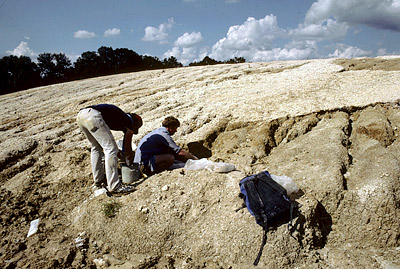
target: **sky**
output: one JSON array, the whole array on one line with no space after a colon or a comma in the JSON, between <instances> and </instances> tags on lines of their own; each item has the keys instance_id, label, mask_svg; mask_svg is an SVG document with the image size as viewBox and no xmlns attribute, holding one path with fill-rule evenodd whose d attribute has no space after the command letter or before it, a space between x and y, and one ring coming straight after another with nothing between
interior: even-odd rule
<instances>
[{"instance_id":1,"label":"sky","mask_svg":"<svg viewBox=\"0 0 400 269\"><path fill-rule=\"evenodd\" d=\"M336 58L373 57L385 55L400 55L400 0L206 0L49 0L0 0L0 57L12 55L18 56L25 55L35 61L39 53L63 53L74 63L83 52L96 51L102 46L131 49L141 55L157 56L160 60L173 56L185 65L195 61L200 61L206 56L221 61L242 57L248 62L326 58Z\"/></svg>"}]
</instances>

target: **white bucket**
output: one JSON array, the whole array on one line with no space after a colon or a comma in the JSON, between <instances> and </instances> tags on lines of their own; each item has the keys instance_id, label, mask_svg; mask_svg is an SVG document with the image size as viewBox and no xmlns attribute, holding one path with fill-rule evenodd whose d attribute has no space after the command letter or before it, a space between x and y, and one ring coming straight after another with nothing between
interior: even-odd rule
<instances>
[{"instance_id":1,"label":"white bucket","mask_svg":"<svg viewBox=\"0 0 400 269\"><path fill-rule=\"evenodd\" d=\"M122 179L123 183L131 184L132 183L139 180L141 178L141 174L139 166L139 164L137 163L132 164L134 165L128 166L125 164L121 164L121 169Z\"/></svg>"}]
</instances>

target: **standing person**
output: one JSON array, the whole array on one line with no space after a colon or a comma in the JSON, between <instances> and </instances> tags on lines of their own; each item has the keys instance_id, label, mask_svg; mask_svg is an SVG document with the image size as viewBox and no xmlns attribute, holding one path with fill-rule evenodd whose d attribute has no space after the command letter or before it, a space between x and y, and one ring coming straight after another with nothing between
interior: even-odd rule
<instances>
[{"instance_id":1,"label":"standing person","mask_svg":"<svg viewBox=\"0 0 400 269\"><path fill-rule=\"evenodd\" d=\"M134 162L143 165L143 172L148 175L152 175L163 171L171 167L176 160L184 163L189 159L193 159L197 160L198 158L190 153L182 149L175 143L171 136L176 133L177 129L180 125L179 120L173 117L168 117L163 120L161 127L144 136L141 140L136 150Z\"/></svg>"},{"instance_id":2,"label":"standing person","mask_svg":"<svg viewBox=\"0 0 400 269\"><path fill-rule=\"evenodd\" d=\"M101 104L91 106L81 109L77 116L77 122L80 128L92 145L91 150L91 161L92 169L95 185L99 187L104 183L107 183L108 189L111 193L126 193L134 190L132 186L123 185L118 175L118 156L124 159L128 165L133 164L133 153L131 143L133 134L138 134L138 130L142 125L142 121L141 117L134 113L126 113L116 106L109 104ZM120 131L124 132L123 145L122 154L120 153L115 140L110 130ZM104 158L104 165L101 159Z\"/></svg>"}]
</instances>

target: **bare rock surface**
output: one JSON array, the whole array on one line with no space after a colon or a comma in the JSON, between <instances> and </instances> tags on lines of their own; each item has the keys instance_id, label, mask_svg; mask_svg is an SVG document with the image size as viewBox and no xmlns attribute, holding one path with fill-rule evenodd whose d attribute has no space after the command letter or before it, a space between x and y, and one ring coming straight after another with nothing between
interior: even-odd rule
<instances>
[{"instance_id":1,"label":"bare rock surface","mask_svg":"<svg viewBox=\"0 0 400 269\"><path fill-rule=\"evenodd\" d=\"M114 75L48 86L0 96L0 140L1 226L0 265L5 268L251 268L262 239L262 230L247 210L235 211L241 204L238 183L245 176L266 170L275 175L284 175L293 179L301 190L290 197L299 205L290 231L283 225L271 230L259 266L263 268L400 268L400 107L400 57L385 58L312 60L191 67ZM135 112L143 117L144 125L134 140L135 144L148 132L158 127L164 117L171 115L180 119L181 126L174 138L183 147L200 157L234 164L238 170L223 174L202 170L193 171L182 169L164 172L141 180L135 184L137 191L120 197L93 196L89 144L77 127L75 119L80 108L96 103L113 103L128 112ZM27 237L30 221L40 219L37 233ZM122 139L122 133L114 132L116 139Z\"/></svg>"}]
</instances>

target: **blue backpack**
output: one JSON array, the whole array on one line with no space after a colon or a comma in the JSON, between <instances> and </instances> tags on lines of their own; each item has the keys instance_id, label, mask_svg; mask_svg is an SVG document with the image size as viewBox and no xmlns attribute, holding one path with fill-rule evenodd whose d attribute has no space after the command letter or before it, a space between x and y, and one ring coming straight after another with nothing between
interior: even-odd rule
<instances>
[{"instance_id":1,"label":"blue backpack","mask_svg":"<svg viewBox=\"0 0 400 269\"><path fill-rule=\"evenodd\" d=\"M263 240L257 257L254 262L255 267L257 265L260 259L264 245L266 244L268 228L289 221L288 228L289 230L292 224L293 204L287 196L287 190L273 180L267 171L264 171L258 174L243 178L239 184L241 193L238 195L244 200L243 205L239 210L242 208L247 207L251 215L255 216L256 221L264 230Z\"/></svg>"}]
</instances>

